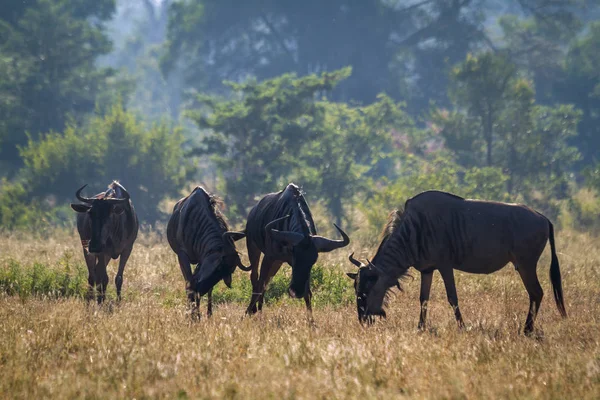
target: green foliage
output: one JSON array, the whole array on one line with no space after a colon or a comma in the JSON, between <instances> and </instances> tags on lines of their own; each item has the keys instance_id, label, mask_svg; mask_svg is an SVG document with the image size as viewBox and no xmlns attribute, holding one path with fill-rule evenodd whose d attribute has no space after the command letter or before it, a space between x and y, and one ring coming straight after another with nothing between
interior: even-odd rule
<instances>
[{"instance_id":1,"label":"green foliage","mask_svg":"<svg viewBox=\"0 0 600 400\"><path fill-rule=\"evenodd\" d=\"M571 226L577 229L599 233L600 231L600 195L597 191L586 189L581 189L572 195L572 196L567 202L569 215L571 218Z\"/></svg>"},{"instance_id":2,"label":"green foliage","mask_svg":"<svg viewBox=\"0 0 600 400\"><path fill-rule=\"evenodd\" d=\"M201 96L200 100L212 111L208 116L204 111L189 113L201 129L210 129L211 133L204 141L205 147L198 152L211 155L219 171L225 175L225 186L222 191L226 197L226 203L235 207L233 211L243 214L246 208L251 205L255 194L268 192L284 186L290 178L294 178L291 172L294 168L301 169L302 163L298 156L301 149L308 140L317 139L321 133L319 128L324 117L324 108L313 101L317 93L330 90L341 80L351 74L349 69L330 72L318 77L314 75L297 79L291 75L286 75L259 83L254 81L242 84L229 83L237 95L233 100L221 101L213 97Z\"/></svg>"},{"instance_id":3,"label":"green foliage","mask_svg":"<svg viewBox=\"0 0 600 400\"><path fill-rule=\"evenodd\" d=\"M491 167L478 167L464 168L454 162L446 155L439 153L433 155L428 159L424 159L411 155L406 156L401 163L399 176L395 180L384 183L382 188L366 201L362 209L366 216L371 232L379 231L385 224L390 211L404 208L405 201L425 190L437 190L446 191L467 198L475 198L500 201L505 201L509 198L505 188L508 178L500 169Z\"/></svg>"},{"instance_id":4,"label":"green foliage","mask_svg":"<svg viewBox=\"0 0 600 400\"><path fill-rule=\"evenodd\" d=\"M111 71L107 69L98 69L94 63L97 57L110 51L111 46L101 24L111 16L115 5L114 0L36 0L27 2L12 2L8 5L3 4L3 12L0 16L0 94L0 157L7 162L7 166L19 164L17 146L27 143L26 131L37 138L38 133L63 129L69 116L80 119L94 109L97 94L103 91Z\"/></svg>"},{"instance_id":5,"label":"green foliage","mask_svg":"<svg viewBox=\"0 0 600 400\"><path fill-rule=\"evenodd\" d=\"M78 296L83 297L87 290L87 269L80 263L74 263L72 253L66 251L56 264L48 265L38 262L28 265L24 265L13 259L7 260L0 265L0 291L9 295L17 295L23 299L31 296L64 297Z\"/></svg>"},{"instance_id":6,"label":"green foliage","mask_svg":"<svg viewBox=\"0 0 600 400\"><path fill-rule=\"evenodd\" d=\"M352 304L355 300L353 288L348 283L348 279L343 271L335 266L326 266L318 262L311 271L311 288L313 295L312 302L315 307L346 305ZM252 289L251 283L246 274L236 273L233 277L231 289L222 284L218 284L213 290L213 302L218 303L236 302L245 305L249 302ZM265 304L271 304L284 301L297 302L298 300L289 298L288 289L291 277L291 269L285 264L278 274L274 276L267 287L265 297Z\"/></svg>"},{"instance_id":7,"label":"green foliage","mask_svg":"<svg viewBox=\"0 0 600 400\"><path fill-rule=\"evenodd\" d=\"M535 92L531 82L518 77L516 65L512 64L506 56L486 53L478 56L470 56L453 71L455 85L452 91L456 109L452 112L436 110L431 114L435 130L439 131L449 149L456 153L458 162L466 168L481 166L484 158L487 165L501 168L508 176L507 191L525 202L534 201L543 209L549 208L549 198L563 198L568 194L568 177L579 158L579 152L570 144L577 134L577 125L582 113L567 105L541 106L535 105ZM544 193L541 203L538 189Z\"/></svg>"},{"instance_id":8,"label":"green foliage","mask_svg":"<svg viewBox=\"0 0 600 400\"><path fill-rule=\"evenodd\" d=\"M123 110L120 104L115 104L105 117L96 116L85 126L69 124L63 133L49 133L40 141L31 140L21 151L25 166L23 172L29 193L32 197L43 197L54 196L59 203L73 199L74 191L87 182L97 189L102 190L114 179L120 180L130 193L140 219L151 222L159 218L158 203L167 196L175 196L184 183L189 166L184 162L182 145L183 139L180 128L170 128L166 123L154 124L148 129L131 114Z\"/></svg>"},{"instance_id":9,"label":"green foliage","mask_svg":"<svg viewBox=\"0 0 600 400\"><path fill-rule=\"evenodd\" d=\"M319 137L306 143L298 156L306 163L301 172L303 183L317 193L321 194L327 208L339 224L344 214L344 205L353 203L357 194L370 191L374 180L393 174L395 153L392 140L401 136L408 142L408 146L416 146L420 139L418 132L409 116L402 110L402 104L397 103L387 96L380 95L377 102L365 107L351 107L345 104L327 102L323 101L319 103L325 109L325 117L319 129L321 133Z\"/></svg>"},{"instance_id":10,"label":"green foliage","mask_svg":"<svg viewBox=\"0 0 600 400\"><path fill-rule=\"evenodd\" d=\"M233 100L223 101L209 97L199 98L212 111L208 115L202 110L191 113L200 128L211 130L199 152L211 155L225 183L221 190L234 213L244 215L247 208L253 205L257 194L279 190L291 181L299 182L311 193L318 193L328 210L339 223L344 216L344 207L351 204L358 193L370 190L373 180L393 173L394 163L393 133L406 139L410 147L417 147L422 137L400 105L387 96L381 95L376 103L362 107L352 107L347 104L316 100L317 94L330 90L350 73L349 68L329 73L298 78L288 75L258 83L253 81L243 84L230 84L237 94Z\"/></svg>"},{"instance_id":11,"label":"green foliage","mask_svg":"<svg viewBox=\"0 0 600 400\"><path fill-rule=\"evenodd\" d=\"M594 189L600 193L600 162L597 162L596 164L590 167L585 171L586 185Z\"/></svg>"},{"instance_id":12,"label":"green foliage","mask_svg":"<svg viewBox=\"0 0 600 400\"><path fill-rule=\"evenodd\" d=\"M52 227L64 225L66 220L73 215L67 204L59 205L55 204L51 199L44 201L37 198L31 199L23 183L19 182L8 182L4 177L0 182L0 225L2 230L11 230L19 228L26 228L32 231L40 232Z\"/></svg>"}]
</instances>

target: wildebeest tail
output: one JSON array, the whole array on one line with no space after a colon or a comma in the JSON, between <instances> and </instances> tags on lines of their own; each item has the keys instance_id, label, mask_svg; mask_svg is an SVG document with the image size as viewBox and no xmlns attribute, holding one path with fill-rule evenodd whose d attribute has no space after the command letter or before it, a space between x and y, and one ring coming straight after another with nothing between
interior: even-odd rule
<instances>
[{"instance_id":1,"label":"wildebeest tail","mask_svg":"<svg viewBox=\"0 0 600 400\"><path fill-rule=\"evenodd\" d=\"M553 224L548 220L549 228L549 240L551 248L551 255L550 278L557 307L562 317L566 317L567 315L564 303L563 294L561 275L559 266L559 262L556 253Z\"/></svg>"}]
</instances>

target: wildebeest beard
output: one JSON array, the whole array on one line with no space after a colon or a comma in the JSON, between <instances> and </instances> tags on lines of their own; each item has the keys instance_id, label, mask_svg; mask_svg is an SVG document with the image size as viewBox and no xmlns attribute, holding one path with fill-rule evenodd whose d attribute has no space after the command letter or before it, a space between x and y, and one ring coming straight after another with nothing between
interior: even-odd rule
<instances>
[{"instance_id":1,"label":"wildebeest beard","mask_svg":"<svg viewBox=\"0 0 600 400\"><path fill-rule=\"evenodd\" d=\"M291 297L300 298L304 297L309 286L311 271L318 257L318 252L310 237L306 237L305 239L293 248L292 255L292 260L291 264L292 268L292 275L290 285L288 291Z\"/></svg>"}]
</instances>

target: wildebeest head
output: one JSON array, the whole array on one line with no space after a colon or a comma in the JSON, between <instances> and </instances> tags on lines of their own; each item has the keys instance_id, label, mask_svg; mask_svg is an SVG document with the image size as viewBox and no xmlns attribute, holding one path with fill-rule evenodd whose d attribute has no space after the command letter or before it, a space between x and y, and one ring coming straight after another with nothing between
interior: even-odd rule
<instances>
[{"instance_id":1,"label":"wildebeest head","mask_svg":"<svg viewBox=\"0 0 600 400\"><path fill-rule=\"evenodd\" d=\"M286 216L272 221L265 226L270 249L275 257L288 263L292 266L292 278L288 291L291 297L302 298L308 290L311 270L318 258L318 253L329 252L348 245L350 241L346 233L334 223L334 225L344 240L334 240L316 235L304 235L300 233L291 231L280 231L272 228L274 224L291 216Z\"/></svg>"},{"instance_id":2,"label":"wildebeest head","mask_svg":"<svg viewBox=\"0 0 600 400\"><path fill-rule=\"evenodd\" d=\"M370 324L374 322L374 316L386 317L386 313L384 309L385 300L388 289L393 286L400 288L398 281L367 260L367 264L362 263L353 257L353 252L349 257L350 262L358 268L358 272L354 273L347 273L347 276L353 280L356 297L358 318L360 323L365 323Z\"/></svg>"},{"instance_id":3,"label":"wildebeest head","mask_svg":"<svg viewBox=\"0 0 600 400\"><path fill-rule=\"evenodd\" d=\"M206 293L222 279L227 286L231 289L232 275L237 266L244 270L250 269L244 266L235 247L234 242L245 237L245 233L232 231L223 233L223 247L209 254L196 269L193 279L195 283L195 291L202 295Z\"/></svg>"},{"instance_id":4,"label":"wildebeest head","mask_svg":"<svg viewBox=\"0 0 600 400\"><path fill-rule=\"evenodd\" d=\"M86 213L90 216L91 230L91 239L89 243L89 253L102 253L110 244L110 221L112 216L122 214L127 206L129 202L130 197L127 191L122 186L115 182L119 187L124 195L124 198L88 198L81 195L82 190L87 186L87 184L78 189L76 193L77 199L86 204L78 204L72 203L70 208L79 213Z\"/></svg>"}]
</instances>

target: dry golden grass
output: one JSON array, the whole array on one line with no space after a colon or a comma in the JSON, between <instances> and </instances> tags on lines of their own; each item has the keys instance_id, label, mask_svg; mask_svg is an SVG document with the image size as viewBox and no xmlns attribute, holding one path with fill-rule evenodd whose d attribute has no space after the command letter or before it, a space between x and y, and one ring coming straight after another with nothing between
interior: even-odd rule
<instances>
[{"instance_id":1,"label":"dry golden grass","mask_svg":"<svg viewBox=\"0 0 600 400\"><path fill-rule=\"evenodd\" d=\"M404 282L405 292L392 297L387 320L365 329L358 324L353 304L324 305L314 310L315 327L307 323L303 302L288 300L266 306L262 315L243 319L244 303L217 304L213 318L192 322L187 314L179 269L170 248L157 235L145 235L140 239L125 272L124 299L120 305L111 300L101 307L77 298L48 299L0 295L0 392L3 398L384 398L600 398L600 252L592 236L558 231L557 242L569 319L561 320L555 307L548 279L549 257L545 252L538 270L546 294L537 323L538 339L526 338L520 333L529 301L518 275L511 266L493 275L479 276L457 273L457 286L461 306L468 328L458 332L439 276L434 281L427 333L417 333L419 279ZM76 236L64 233L43 241L15 235L0 237L0 268L11 258L26 264L35 261L52 264L70 250L82 262ZM321 261L332 268L351 270L342 250ZM236 280L248 279L247 275L237 271ZM358 253L369 254L369 250L352 246ZM116 266L114 262L109 267L113 277Z\"/></svg>"}]
</instances>

